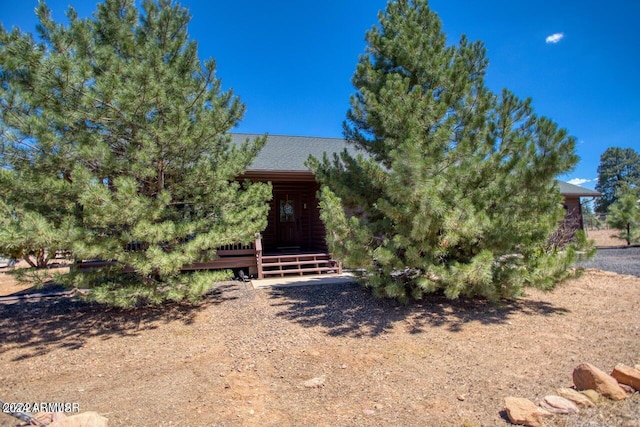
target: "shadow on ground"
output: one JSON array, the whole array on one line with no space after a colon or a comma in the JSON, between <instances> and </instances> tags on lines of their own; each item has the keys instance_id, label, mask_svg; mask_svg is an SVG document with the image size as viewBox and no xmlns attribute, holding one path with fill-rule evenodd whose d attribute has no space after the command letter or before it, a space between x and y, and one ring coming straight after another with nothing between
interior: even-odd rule
<instances>
[{"instance_id":1,"label":"shadow on ground","mask_svg":"<svg viewBox=\"0 0 640 427\"><path fill-rule=\"evenodd\" d=\"M158 325L178 321L188 324L193 323L197 314L209 306L236 299L245 292L244 284L237 282L226 282L216 287L197 305L172 303L154 307L145 307L133 309L119 309L74 298L56 298L33 300L22 300L11 303L0 303L0 354L14 347L31 350L18 358L22 359L42 355L56 348L78 349L82 347L89 338L96 337L107 340L117 336L135 336L149 330L157 329Z\"/></svg>"},{"instance_id":2,"label":"shadow on ground","mask_svg":"<svg viewBox=\"0 0 640 427\"><path fill-rule=\"evenodd\" d=\"M445 327L454 332L461 331L465 324L476 322L483 324L507 324L511 315L517 312L533 316L551 316L564 315L570 311L565 308L557 307L547 302L519 299L494 303L478 299L470 299L448 300L445 296L434 295L421 301L403 304L394 300L377 298L356 283L350 284L288 288L284 287L269 291L274 306L280 309L277 315L288 320L296 322L305 327L324 327L330 336L376 336L390 330L399 322L410 325L409 333L421 333L432 327Z\"/></svg>"}]
</instances>

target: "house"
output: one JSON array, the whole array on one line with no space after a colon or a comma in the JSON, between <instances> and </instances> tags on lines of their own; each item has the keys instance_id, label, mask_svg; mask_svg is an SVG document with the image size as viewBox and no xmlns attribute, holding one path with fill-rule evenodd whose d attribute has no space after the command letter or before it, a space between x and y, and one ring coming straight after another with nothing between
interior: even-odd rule
<instances>
[{"instance_id":1,"label":"house","mask_svg":"<svg viewBox=\"0 0 640 427\"><path fill-rule=\"evenodd\" d=\"M217 250L218 259L196 263L183 269L242 269L259 278L276 276L314 274L341 272L341 264L328 253L325 237L325 228L320 218L317 195L320 185L305 164L310 155L318 158L345 150L355 155L356 150L342 139L328 138L270 135L266 144L240 179L246 179L256 182L271 182L273 195L268 216L268 225L252 244L244 245L228 245ZM559 181L561 193L565 196L566 215L562 235L573 235L574 231L582 228L582 214L580 197L597 197L600 193ZM237 145L261 135L243 134L231 134L232 143Z\"/></svg>"},{"instance_id":2,"label":"house","mask_svg":"<svg viewBox=\"0 0 640 427\"><path fill-rule=\"evenodd\" d=\"M316 194L320 187L313 174L305 165L310 155L320 158L326 153L338 153L345 149L352 153L356 151L342 139L288 136L269 136L267 143L259 153L250 167L242 177L254 181L271 182L273 191L267 228L262 232L262 244L265 251L290 251L294 250L311 251L326 251L325 232L324 226L320 220ZM258 135L232 134L233 142L239 144Z\"/></svg>"},{"instance_id":3,"label":"house","mask_svg":"<svg viewBox=\"0 0 640 427\"><path fill-rule=\"evenodd\" d=\"M317 194L320 187L313 174L305 165L310 155L320 158L326 153L337 153L346 149L351 153L355 153L355 149L347 144L345 140L336 138L285 136L269 136L265 145L241 179L248 179L255 182L271 182L273 195L268 216L268 225L254 245L256 255L253 263L243 266L260 278L293 274L341 272L340 262L332 259L327 250L324 225L320 219ZM252 139L260 135L232 134L232 143L239 145L248 138ZM233 256L234 252L217 251L221 258L215 262L225 263L224 255Z\"/></svg>"},{"instance_id":4,"label":"house","mask_svg":"<svg viewBox=\"0 0 640 427\"><path fill-rule=\"evenodd\" d=\"M583 215L582 208L581 198L591 197L590 198L600 197L601 193L562 181L558 181L561 193L564 197L564 203L563 203L566 213L560 228L566 230L566 233L572 236L575 232L575 231L584 229Z\"/></svg>"},{"instance_id":5,"label":"house","mask_svg":"<svg viewBox=\"0 0 640 427\"><path fill-rule=\"evenodd\" d=\"M234 251L217 251L222 258L214 262L225 263L225 256L242 255L246 256L241 267L247 268L259 277L290 274L321 273L338 270L340 266L339 262L332 260L327 251L324 226L320 219L316 194L320 187L314 176L305 165L310 155L320 159L326 153L330 155L346 150L355 155L355 149L342 139L292 136L270 135L266 144L242 177L257 182L272 182L273 192L267 226L254 246ZM567 212L561 228L564 235L572 237L576 230L583 229L581 197L598 197L600 193L574 185L559 181L561 193L564 197L564 205ZM242 134L232 134L232 143L239 145L248 138L254 138L260 135ZM252 250L256 256L252 259ZM226 258L227 263L232 259Z\"/></svg>"}]
</instances>

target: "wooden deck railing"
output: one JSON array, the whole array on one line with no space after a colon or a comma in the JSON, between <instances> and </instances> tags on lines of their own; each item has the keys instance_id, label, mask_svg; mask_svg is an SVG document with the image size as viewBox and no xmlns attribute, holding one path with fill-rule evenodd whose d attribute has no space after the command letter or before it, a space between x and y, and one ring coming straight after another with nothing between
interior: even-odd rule
<instances>
[{"instance_id":1,"label":"wooden deck railing","mask_svg":"<svg viewBox=\"0 0 640 427\"><path fill-rule=\"evenodd\" d=\"M249 255L253 255L255 251L255 243L251 243L245 244L237 243L239 244L233 244L225 245L221 247L217 248L216 252L218 256L230 256Z\"/></svg>"},{"instance_id":2,"label":"wooden deck railing","mask_svg":"<svg viewBox=\"0 0 640 427\"><path fill-rule=\"evenodd\" d=\"M331 258L330 254L325 252L273 253L264 254L261 234L256 234L254 242L246 244L231 244L220 247L216 250L217 255L216 259L198 262L183 266L181 270L230 269L240 269L248 271L249 275L255 275L260 279L270 276L277 276L282 277L292 275L342 273L342 266L340 262ZM114 263L115 261L95 261L77 262L74 268L83 269L89 269L102 267ZM146 249L139 243L129 244L127 250L142 250ZM123 266L123 271L134 271L129 267Z\"/></svg>"},{"instance_id":3,"label":"wooden deck railing","mask_svg":"<svg viewBox=\"0 0 640 427\"><path fill-rule=\"evenodd\" d=\"M247 268L255 274L257 270L256 246L261 248L261 236L257 234L255 242L246 244L238 243L225 245L216 249L216 259L207 261L197 262L190 265L185 265L181 270L220 269L240 269ZM73 267L81 270L98 268L113 264L115 260L88 260L86 261L77 261ZM146 250L148 245L137 242L133 242L127 245L126 251L137 251ZM134 271L129 267L123 266L123 271Z\"/></svg>"},{"instance_id":4,"label":"wooden deck railing","mask_svg":"<svg viewBox=\"0 0 640 427\"><path fill-rule=\"evenodd\" d=\"M262 279L264 278L263 269L262 264L263 266L262 257L263 256L262 241L260 234L256 234L255 247L255 253L258 279Z\"/></svg>"}]
</instances>

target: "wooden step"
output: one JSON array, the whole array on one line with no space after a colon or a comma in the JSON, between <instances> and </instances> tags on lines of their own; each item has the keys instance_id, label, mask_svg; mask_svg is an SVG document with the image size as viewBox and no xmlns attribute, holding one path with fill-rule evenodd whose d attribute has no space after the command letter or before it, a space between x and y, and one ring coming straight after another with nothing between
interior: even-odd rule
<instances>
[{"instance_id":1,"label":"wooden step","mask_svg":"<svg viewBox=\"0 0 640 427\"><path fill-rule=\"evenodd\" d=\"M278 276L283 277L286 275L294 274L302 276L306 273L322 274L323 273L338 273L338 267L319 267L315 268L301 268L295 269L273 270L263 270L263 276Z\"/></svg>"},{"instance_id":2,"label":"wooden step","mask_svg":"<svg viewBox=\"0 0 640 427\"><path fill-rule=\"evenodd\" d=\"M341 273L339 263L331 258L330 254L326 253L301 253L299 254L284 254L263 256L261 268L263 276L276 276L285 277L285 275L295 275L333 273Z\"/></svg>"},{"instance_id":3,"label":"wooden step","mask_svg":"<svg viewBox=\"0 0 640 427\"><path fill-rule=\"evenodd\" d=\"M277 262L263 263L263 267L270 267L287 266L307 264L328 264L332 261L329 259L325 259L327 260L307 260L295 261L281 262Z\"/></svg>"},{"instance_id":4,"label":"wooden step","mask_svg":"<svg viewBox=\"0 0 640 427\"><path fill-rule=\"evenodd\" d=\"M263 263L267 263L272 261L279 262L293 261L302 260L327 260L331 258L329 254L323 253L318 253L316 254L294 254L272 255L263 255L262 257Z\"/></svg>"}]
</instances>

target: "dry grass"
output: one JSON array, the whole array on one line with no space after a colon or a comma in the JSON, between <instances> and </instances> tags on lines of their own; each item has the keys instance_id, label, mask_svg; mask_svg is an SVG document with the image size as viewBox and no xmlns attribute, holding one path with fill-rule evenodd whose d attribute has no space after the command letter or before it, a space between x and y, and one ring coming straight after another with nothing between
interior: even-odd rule
<instances>
[{"instance_id":1,"label":"dry grass","mask_svg":"<svg viewBox=\"0 0 640 427\"><path fill-rule=\"evenodd\" d=\"M626 244L626 240L614 237L617 234L619 234L619 230L610 229L608 230L588 230L587 233L588 239L594 240L596 247L610 247L625 246Z\"/></svg>"}]
</instances>

